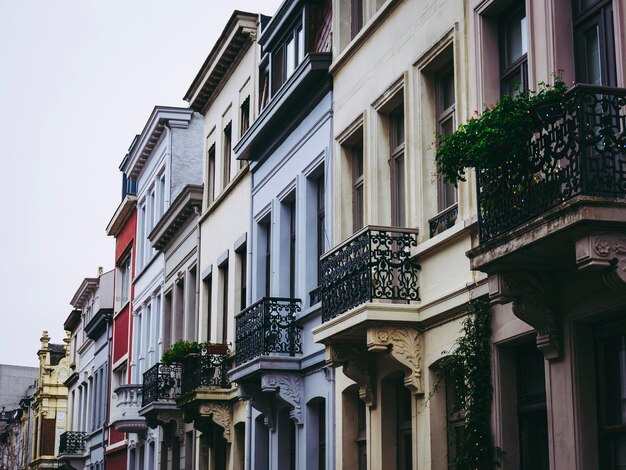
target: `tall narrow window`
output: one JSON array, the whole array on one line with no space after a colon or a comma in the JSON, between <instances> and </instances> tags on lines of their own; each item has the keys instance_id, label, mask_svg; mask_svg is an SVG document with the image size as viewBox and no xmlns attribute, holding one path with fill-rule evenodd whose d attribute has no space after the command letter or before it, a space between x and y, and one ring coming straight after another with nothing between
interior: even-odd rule
<instances>
[{"instance_id":1,"label":"tall narrow window","mask_svg":"<svg viewBox=\"0 0 626 470\"><path fill-rule=\"evenodd\" d=\"M119 302L120 307L124 306L128 301L130 297L131 275L131 256L129 255L121 264L119 268L120 281Z\"/></svg>"},{"instance_id":2,"label":"tall narrow window","mask_svg":"<svg viewBox=\"0 0 626 470\"><path fill-rule=\"evenodd\" d=\"M352 216L353 224L353 232L355 232L362 228L364 223L364 175L363 152L363 143L362 138L358 142L351 147L352 180L353 184L352 199L352 204L353 212Z\"/></svg>"},{"instance_id":3,"label":"tall narrow window","mask_svg":"<svg viewBox=\"0 0 626 470\"><path fill-rule=\"evenodd\" d=\"M259 104L259 111L263 110L267 104L269 100L270 86L269 88L270 79L269 68L266 59L264 63L259 66L259 97L260 95Z\"/></svg>"},{"instance_id":4,"label":"tall narrow window","mask_svg":"<svg viewBox=\"0 0 626 470\"><path fill-rule=\"evenodd\" d=\"M528 89L528 62L527 58L528 42L525 0L517 0L514 5L498 18L498 22L500 53L500 85L501 96L513 96L519 92Z\"/></svg>"},{"instance_id":5,"label":"tall narrow window","mask_svg":"<svg viewBox=\"0 0 626 470\"><path fill-rule=\"evenodd\" d=\"M318 431L318 470L326 470L326 425L325 402L324 400L319 400L317 403Z\"/></svg>"},{"instance_id":6,"label":"tall narrow window","mask_svg":"<svg viewBox=\"0 0 626 470\"><path fill-rule=\"evenodd\" d=\"M401 105L390 113L389 120L390 140L390 158L389 162L390 166L391 182L391 202L392 206L391 219L392 225L401 227L405 226L406 222L405 187L405 141L404 118L404 106Z\"/></svg>"},{"instance_id":7,"label":"tall narrow window","mask_svg":"<svg viewBox=\"0 0 626 470\"><path fill-rule=\"evenodd\" d=\"M516 352L517 378L517 397L518 431L520 446L520 470L549 470L549 462L548 431L547 418L545 374L544 369L544 357L533 342L518 348Z\"/></svg>"},{"instance_id":8,"label":"tall narrow window","mask_svg":"<svg viewBox=\"0 0 626 470\"><path fill-rule=\"evenodd\" d=\"M581 83L586 83L595 85L616 86L616 59L612 4L612 0L573 0L574 45L576 73L576 80Z\"/></svg>"},{"instance_id":9,"label":"tall narrow window","mask_svg":"<svg viewBox=\"0 0 626 470\"><path fill-rule=\"evenodd\" d=\"M239 309L240 311L246 308L247 300L247 252L246 245L245 243L237 250L237 254L239 269L239 279L240 283L239 294Z\"/></svg>"},{"instance_id":10,"label":"tall narrow window","mask_svg":"<svg viewBox=\"0 0 626 470\"><path fill-rule=\"evenodd\" d=\"M289 293L290 298L295 298L296 288L296 230L296 200L295 199L289 203L289 222L290 226L289 237Z\"/></svg>"},{"instance_id":11,"label":"tall narrow window","mask_svg":"<svg viewBox=\"0 0 626 470\"><path fill-rule=\"evenodd\" d=\"M165 198L166 194L165 173L163 172L159 177L158 183L157 194L158 199L157 206L157 219L161 217L165 210Z\"/></svg>"},{"instance_id":12,"label":"tall narrow window","mask_svg":"<svg viewBox=\"0 0 626 470\"><path fill-rule=\"evenodd\" d=\"M318 286L321 286L321 279L322 275L320 258L325 252L325 180L323 174L317 178L316 183L317 209L317 276Z\"/></svg>"},{"instance_id":13,"label":"tall narrow window","mask_svg":"<svg viewBox=\"0 0 626 470\"><path fill-rule=\"evenodd\" d=\"M222 284L222 342L227 344L228 334L228 312L229 304L228 300L229 296L229 270L228 261L226 261L219 267L221 276Z\"/></svg>"},{"instance_id":14,"label":"tall narrow window","mask_svg":"<svg viewBox=\"0 0 626 470\"><path fill-rule=\"evenodd\" d=\"M396 394L396 426L397 448L397 462L398 470L412 470L412 421L411 394L409 390L404 384L404 377L402 376L397 379L395 384Z\"/></svg>"},{"instance_id":15,"label":"tall narrow window","mask_svg":"<svg viewBox=\"0 0 626 470\"><path fill-rule=\"evenodd\" d=\"M226 187L230 181L231 166L232 146L232 124L233 123L229 122L224 129L223 136L223 181L222 190Z\"/></svg>"},{"instance_id":16,"label":"tall narrow window","mask_svg":"<svg viewBox=\"0 0 626 470\"><path fill-rule=\"evenodd\" d=\"M358 33L362 28L364 21L364 10L363 6L364 0L350 0L351 11L350 12L351 39L353 39Z\"/></svg>"},{"instance_id":17,"label":"tall narrow window","mask_svg":"<svg viewBox=\"0 0 626 470\"><path fill-rule=\"evenodd\" d=\"M208 174L208 189L207 187L208 204L212 203L215 197L215 191L216 175L215 173L216 165L215 143L209 148L207 160L208 159L207 165L208 164L207 170Z\"/></svg>"},{"instance_id":18,"label":"tall narrow window","mask_svg":"<svg viewBox=\"0 0 626 470\"><path fill-rule=\"evenodd\" d=\"M356 438L357 452L358 470L367 470L367 445L366 422L366 407L364 402L359 398L357 401L357 440Z\"/></svg>"},{"instance_id":19,"label":"tall narrow window","mask_svg":"<svg viewBox=\"0 0 626 470\"><path fill-rule=\"evenodd\" d=\"M212 277L210 274L204 281L205 294L206 302L206 317L207 315L206 324L206 337L208 341L211 341L212 336L211 335L212 309Z\"/></svg>"},{"instance_id":20,"label":"tall narrow window","mask_svg":"<svg viewBox=\"0 0 626 470\"><path fill-rule=\"evenodd\" d=\"M464 412L461 408L461 404L457 395L455 387L455 383L462 378L462 371L456 368L456 372L445 377L446 421L447 419L447 432L448 462L451 469L457 457L462 451L461 447L463 442L465 426Z\"/></svg>"},{"instance_id":21,"label":"tall narrow window","mask_svg":"<svg viewBox=\"0 0 626 470\"><path fill-rule=\"evenodd\" d=\"M248 130L250 123L250 96L247 96L240 106L240 138Z\"/></svg>"},{"instance_id":22,"label":"tall narrow window","mask_svg":"<svg viewBox=\"0 0 626 470\"><path fill-rule=\"evenodd\" d=\"M265 238L265 251L264 255L265 259L265 296L270 298L271 292L271 279L272 275L271 258L271 244L272 240L271 227L271 220L269 220L262 225Z\"/></svg>"}]
</instances>

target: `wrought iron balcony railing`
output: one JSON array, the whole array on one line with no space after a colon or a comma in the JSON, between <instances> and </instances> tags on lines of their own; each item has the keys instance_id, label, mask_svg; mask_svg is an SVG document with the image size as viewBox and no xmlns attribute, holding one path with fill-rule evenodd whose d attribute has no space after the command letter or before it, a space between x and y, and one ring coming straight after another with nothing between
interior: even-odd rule
<instances>
[{"instance_id":1,"label":"wrought iron balcony railing","mask_svg":"<svg viewBox=\"0 0 626 470\"><path fill-rule=\"evenodd\" d=\"M434 217L429 220L429 234L431 238L436 235L454 226L458 216L458 203L456 203L442 211Z\"/></svg>"},{"instance_id":2,"label":"wrought iron balcony railing","mask_svg":"<svg viewBox=\"0 0 626 470\"><path fill-rule=\"evenodd\" d=\"M419 300L419 275L420 267L411 258L411 247L417 246L417 230L392 227L367 226L321 257L322 267L322 321L326 322L357 306L374 299L413 301Z\"/></svg>"},{"instance_id":3,"label":"wrought iron balcony railing","mask_svg":"<svg viewBox=\"0 0 626 470\"><path fill-rule=\"evenodd\" d=\"M477 169L477 187L479 207L480 240L486 241L503 233L578 195L620 198L626 197L626 89L611 88L586 85L577 85L567 92L564 102L554 106L549 118L543 119L534 135L529 140L527 159L517 159L497 168Z\"/></svg>"},{"instance_id":4,"label":"wrought iron balcony railing","mask_svg":"<svg viewBox=\"0 0 626 470\"><path fill-rule=\"evenodd\" d=\"M236 316L236 365L240 365L257 357L277 353L283 353L292 356L302 353L301 334L302 327L296 323L296 315L301 309L299 299L265 297L248 307Z\"/></svg>"},{"instance_id":5,"label":"wrought iron balcony railing","mask_svg":"<svg viewBox=\"0 0 626 470\"><path fill-rule=\"evenodd\" d=\"M142 408L153 402L158 401L172 401L181 396L181 373L182 369L181 365L177 364L167 365L158 363L143 373L143 385Z\"/></svg>"},{"instance_id":6,"label":"wrought iron balcony railing","mask_svg":"<svg viewBox=\"0 0 626 470\"><path fill-rule=\"evenodd\" d=\"M86 453L86 448L85 443L87 432L67 431L60 435L59 448L59 454L72 454L81 455Z\"/></svg>"},{"instance_id":7,"label":"wrought iron balcony railing","mask_svg":"<svg viewBox=\"0 0 626 470\"><path fill-rule=\"evenodd\" d=\"M219 345L213 344L209 345L203 344L199 353L190 355L185 358L182 363L182 384L181 388L182 396L199 388L230 388L230 382L228 376L228 357L229 351L227 345Z\"/></svg>"}]
</instances>

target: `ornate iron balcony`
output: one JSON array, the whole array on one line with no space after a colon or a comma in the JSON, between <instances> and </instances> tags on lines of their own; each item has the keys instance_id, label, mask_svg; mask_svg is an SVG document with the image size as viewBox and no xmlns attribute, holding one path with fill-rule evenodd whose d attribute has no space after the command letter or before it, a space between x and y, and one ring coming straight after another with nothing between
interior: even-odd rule
<instances>
[{"instance_id":1,"label":"ornate iron balcony","mask_svg":"<svg viewBox=\"0 0 626 470\"><path fill-rule=\"evenodd\" d=\"M70 431L66 431L60 435L59 454L75 454L80 455L86 453L85 441L87 433L85 432Z\"/></svg>"},{"instance_id":2,"label":"ornate iron balcony","mask_svg":"<svg viewBox=\"0 0 626 470\"><path fill-rule=\"evenodd\" d=\"M181 373L182 369L181 365L177 364L167 365L158 363L143 373L143 385L142 408L153 402L158 401L172 401L181 396Z\"/></svg>"},{"instance_id":3,"label":"ornate iron balcony","mask_svg":"<svg viewBox=\"0 0 626 470\"><path fill-rule=\"evenodd\" d=\"M505 166L487 169L477 169L477 187L479 207L480 240L486 241L503 233L578 195L618 198L626 198L626 89L577 85L567 93L563 103L553 104L548 117L544 117L538 125L538 129L529 141L527 158L509 162Z\"/></svg>"},{"instance_id":4,"label":"ornate iron balcony","mask_svg":"<svg viewBox=\"0 0 626 470\"><path fill-rule=\"evenodd\" d=\"M458 203L455 203L441 212L431 219L429 221L429 234L431 238L436 235L452 227L455 223L458 216Z\"/></svg>"},{"instance_id":5,"label":"ornate iron balcony","mask_svg":"<svg viewBox=\"0 0 626 470\"><path fill-rule=\"evenodd\" d=\"M383 299L413 301L419 300L419 273L420 267L411 260L410 248L417 246L417 230L392 227L367 226L327 253L321 258L322 266L322 322L328 321L352 308L374 299Z\"/></svg>"},{"instance_id":6,"label":"ornate iron balcony","mask_svg":"<svg viewBox=\"0 0 626 470\"><path fill-rule=\"evenodd\" d=\"M182 367L182 385L181 390L183 395L191 392L198 388L204 387L211 388L230 388L230 382L228 376L228 346L224 344L213 344L209 345L203 344L200 353L190 355L183 360Z\"/></svg>"},{"instance_id":7,"label":"ornate iron balcony","mask_svg":"<svg viewBox=\"0 0 626 470\"><path fill-rule=\"evenodd\" d=\"M248 307L236 316L236 365L240 365L257 357L277 353L284 353L292 356L302 353L301 334L302 327L296 323L296 315L301 309L299 299L265 297Z\"/></svg>"}]
</instances>

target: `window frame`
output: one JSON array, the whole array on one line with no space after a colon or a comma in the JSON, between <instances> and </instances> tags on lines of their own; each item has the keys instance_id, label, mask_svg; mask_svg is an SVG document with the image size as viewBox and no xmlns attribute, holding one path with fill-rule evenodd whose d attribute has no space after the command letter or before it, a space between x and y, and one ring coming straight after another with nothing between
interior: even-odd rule
<instances>
[{"instance_id":1,"label":"window frame","mask_svg":"<svg viewBox=\"0 0 626 470\"><path fill-rule=\"evenodd\" d=\"M519 84L519 91L522 92L529 89L528 73L528 18L525 4L525 0L517 0L517 5L500 14L497 19L498 33L499 77L500 87L500 96L514 96L516 91L514 83L513 88L509 89L511 79L519 73L521 81ZM515 59L510 62L506 52L510 35L510 31L509 27L511 20L521 13L520 22L524 20L526 28L525 34L520 24L521 43L522 51L527 50ZM526 44L523 43L526 38Z\"/></svg>"}]
</instances>

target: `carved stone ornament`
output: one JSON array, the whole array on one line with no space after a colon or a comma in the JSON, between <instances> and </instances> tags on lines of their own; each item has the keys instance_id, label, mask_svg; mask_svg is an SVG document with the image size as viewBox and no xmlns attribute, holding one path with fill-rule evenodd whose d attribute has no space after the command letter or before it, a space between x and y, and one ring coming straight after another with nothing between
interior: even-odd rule
<instances>
[{"instance_id":1,"label":"carved stone ornament","mask_svg":"<svg viewBox=\"0 0 626 470\"><path fill-rule=\"evenodd\" d=\"M162 423L170 424L170 428L173 427L174 433L172 437L182 442L184 438L185 434L185 422L182 415L179 413L163 412L159 412L157 419Z\"/></svg>"},{"instance_id":2,"label":"carved stone ornament","mask_svg":"<svg viewBox=\"0 0 626 470\"><path fill-rule=\"evenodd\" d=\"M262 392L276 392L281 399L291 406L290 416L296 424L302 424L302 409L301 400L303 392L303 383L302 378L296 374L269 373L262 376L261 385Z\"/></svg>"},{"instance_id":3,"label":"carved stone ornament","mask_svg":"<svg viewBox=\"0 0 626 470\"><path fill-rule=\"evenodd\" d=\"M384 327L372 327L367 329L367 345L368 351L377 352L386 352L389 358L401 364L406 368L404 382L405 386L411 390L414 395L423 395L421 360L421 334L417 329L409 327L398 327L386 326Z\"/></svg>"},{"instance_id":4,"label":"carved stone ornament","mask_svg":"<svg viewBox=\"0 0 626 470\"><path fill-rule=\"evenodd\" d=\"M332 367L343 366L343 373L358 384L359 388L359 396L368 407L374 407L376 402L375 392L376 388L374 371L368 359L368 353L367 348L355 344L346 343L342 344L330 344L326 346L326 363Z\"/></svg>"},{"instance_id":5,"label":"carved stone ornament","mask_svg":"<svg viewBox=\"0 0 626 470\"><path fill-rule=\"evenodd\" d=\"M576 260L578 268L582 270L599 271L602 273L602 279L607 286L621 292L626 292L626 234L606 232L607 233L599 233L586 236L576 241Z\"/></svg>"},{"instance_id":6,"label":"carved stone ornament","mask_svg":"<svg viewBox=\"0 0 626 470\"><path fill-rule=\"evenodd\" d=\"M225 439L228 443L232 442L231 428L232 426L232 409L231 404L219 402L214 402L212 403L204 404L199 407L199 414L203 417L210 417L214 423L225 429L223 434Z\"/></svg>"},{"instance_id":7,"label":"carved stone ornament","mask_svg":"<svg viewBox=\"0 0 626 470\"><path fill-rule=\"evenodd\" d=\"M518 272L489 275L489 290L492 303L505 303L512 302L513 314L534 328L537 333L536 343L537 347L544 355L547 360L557 360L560 356L560 341L558 315L553 294L554 290L554 280L551 275L544 273L522 273Z\"/></svg>"}]
</instances>

